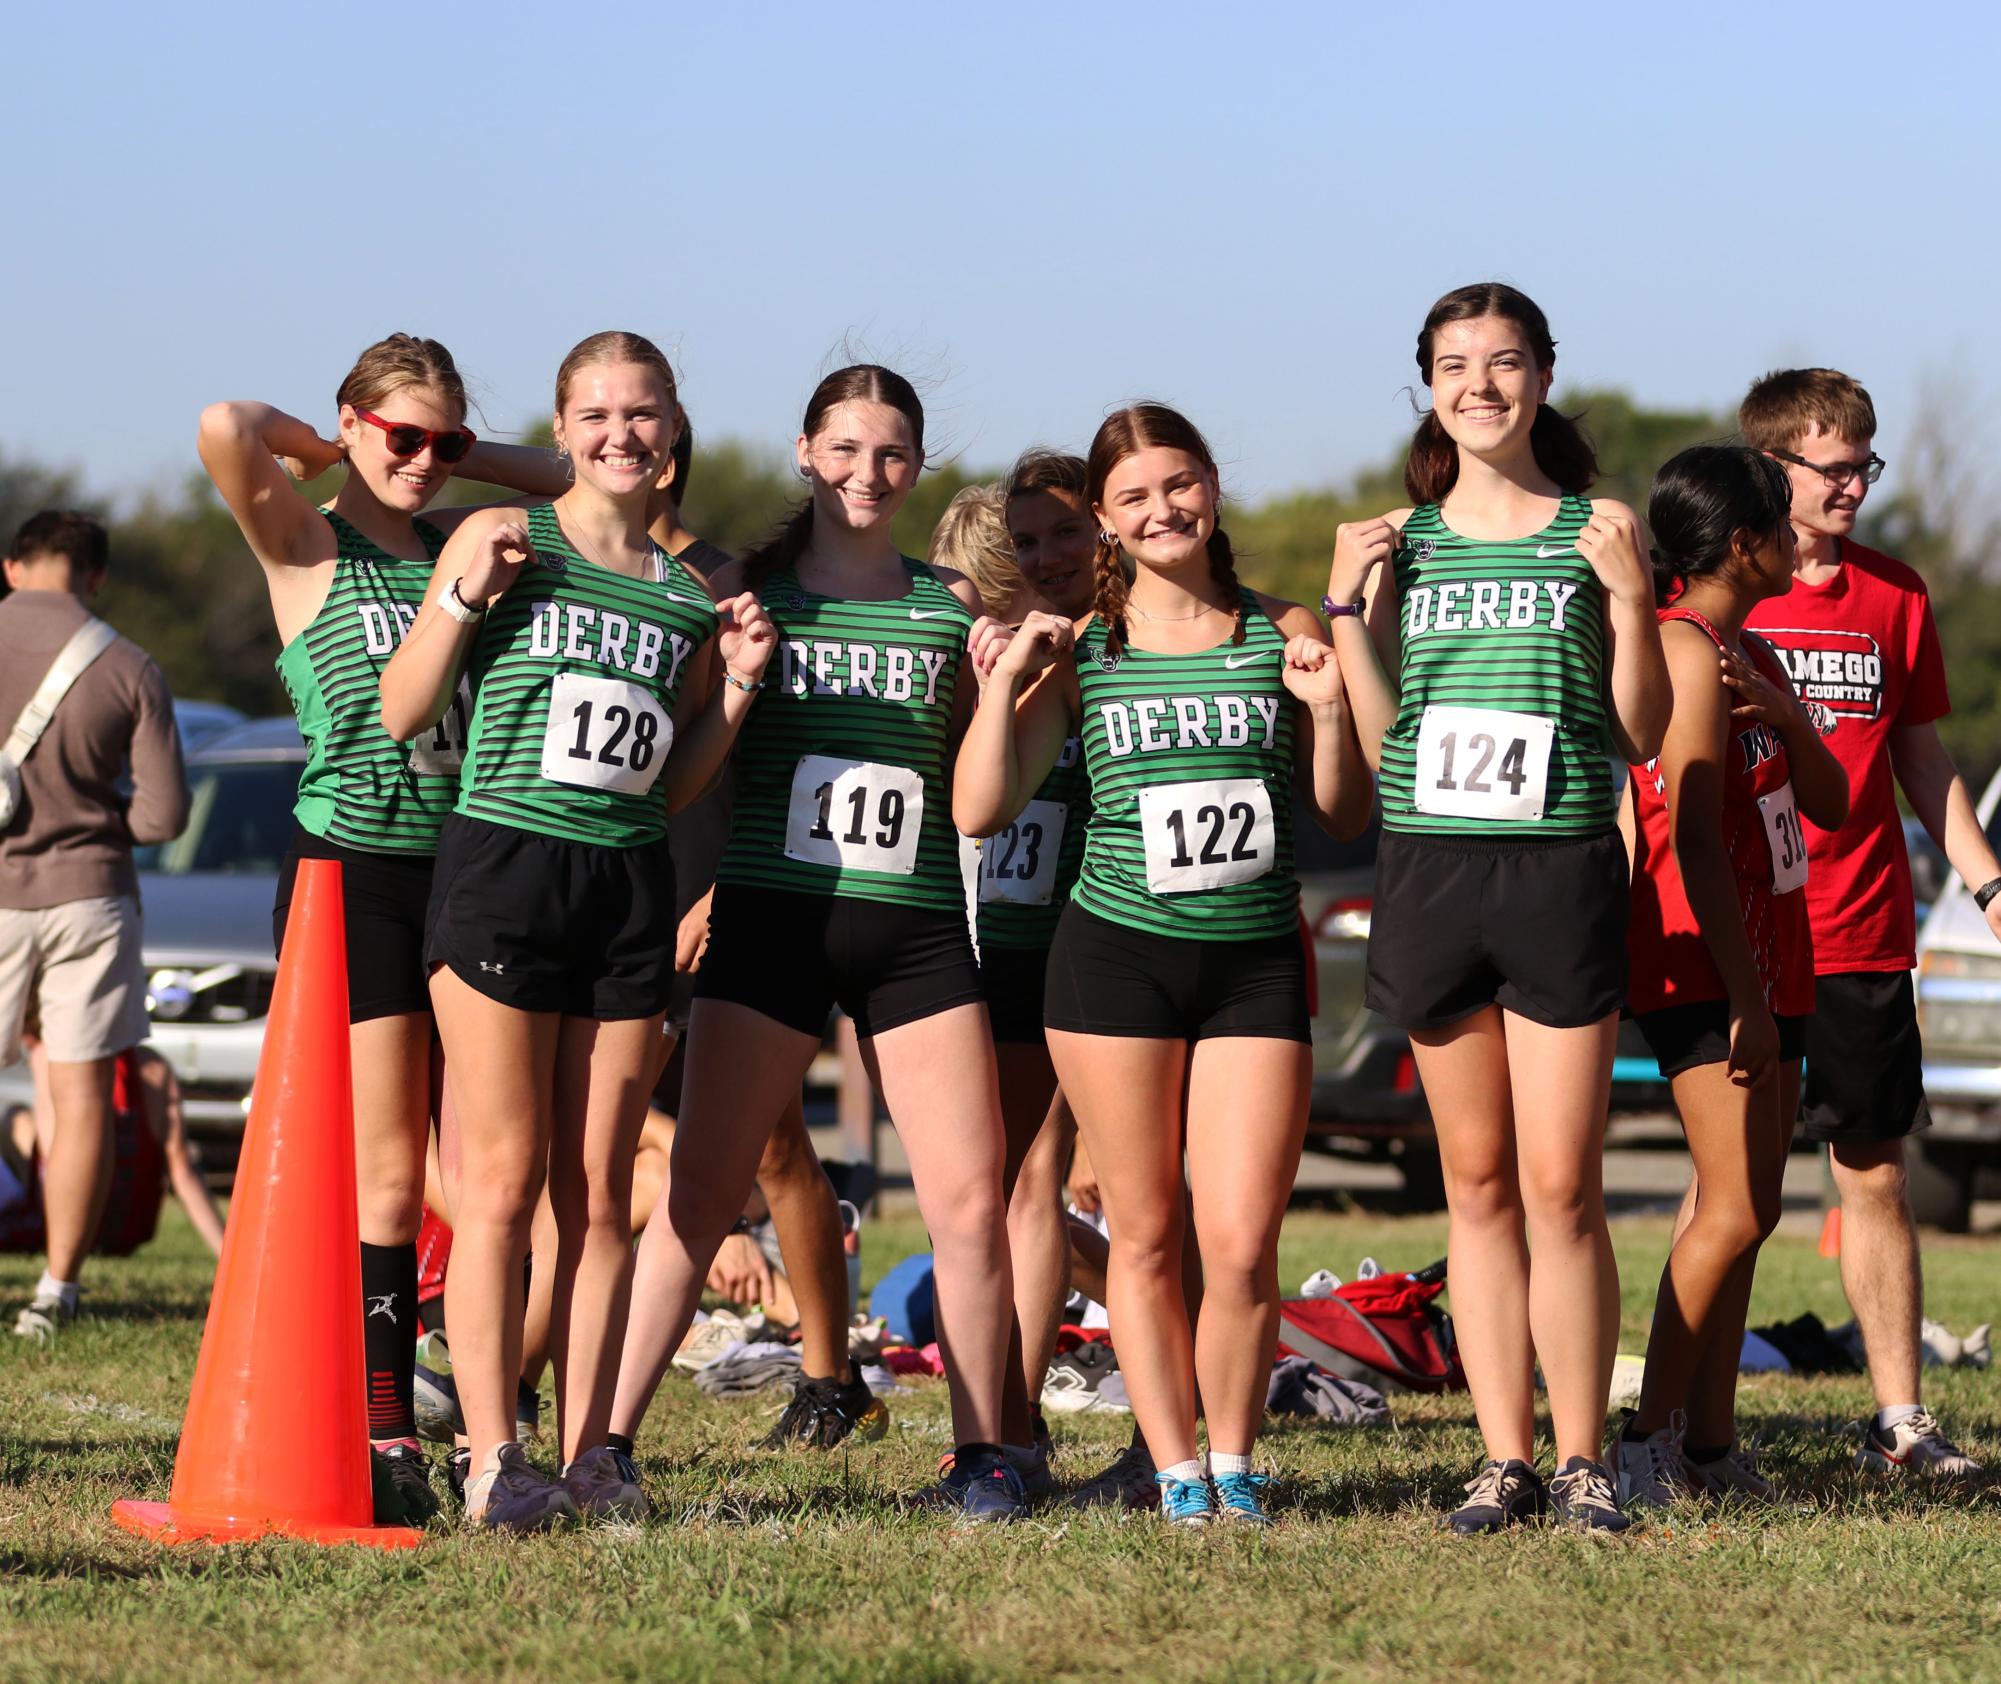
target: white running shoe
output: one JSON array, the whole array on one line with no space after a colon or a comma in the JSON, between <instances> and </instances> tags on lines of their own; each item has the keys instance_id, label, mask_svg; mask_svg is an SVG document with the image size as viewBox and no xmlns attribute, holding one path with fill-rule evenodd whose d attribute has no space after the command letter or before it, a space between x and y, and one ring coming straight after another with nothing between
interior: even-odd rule
<instances>
[{"instance_id":1,"label":"white running shoe","mask_svg":"<svg viewBox=\"0 0 2001 1684\"><path fill-rule=\"evenodd\" d=\"M606 1444L586 1452L570 1463L563 1473L562 1485L581 1516L640 1521L651 1512L651 1505L638 1482L637 1470L631 1458Z\"/></svg>"},{"instance_id":2,"label":"white running shoe","mask_svg":"<svg viewBox=\"0 0 2001 1684\"><path fill-rule=\"evenodd\" d=\"M1773 1502L1778 1496L1776 1485L1758 1470L1755 1453L1734 1442L1722 1458L1702 1463L1683 1455L1681 1470L1686 1486L1692 1493L1720 1501L1737 1498L1758 1502Z\"/></svg>"},{"instance_id":3,"label":"white running shoe","mask_svg":"<svg viewBox=\"0 0 2001 1684\"><path fill-rule=\"evenodd\" d=\"M1677 1411L1671 1417L1669 1425L1635 1441L1619 1435L1611 1449L1617 1502L1620 1507L1662 1509L1671 1505L1682 1493L1680 1483L1682 1460L1682 1415Z\"/></svg>"},{"instance_id":4,"label":"white running shoe","mask_svg":"<svg viewBox=\"0 0 2001 1684\"><path fill-rule=\"evenodd\" d=\"M671 1360L674 1367L688 1373L698 1372L716 1359L728 1345L744 1341L747 1336L746 1322L729 1310L718 1310L691 1327Z\"/></svg>"},{"instance_id":5,"label":"white running shoe","mask_svg":"<svg viewBox=\"0 0 2001 1684\"><path fill-rule=\"evenodd\" d=\"M1864 1471L1882 1474L1913 1474L1929 1478L1952 1479L1979 1473L1982 1466L1951 1442L1929 1410L1921 1409L1886 1431L1878 1427L1872 1418L1856 1456L1856 1465Z\"/></svg>"},{"instance_id":6,"label":"white running shoe","mask_svg":"<svg viewBox=\"0 0 2001 1684\"><path fill-rule=\"evenodd\" d=\"M52 1294L38 1297L19 1310L13 1329L15 1336L31 1339L40 1344L53 1344L61 1330L71 1325L76 1319L77 1311Z\"/></svg>"}]
</instances>

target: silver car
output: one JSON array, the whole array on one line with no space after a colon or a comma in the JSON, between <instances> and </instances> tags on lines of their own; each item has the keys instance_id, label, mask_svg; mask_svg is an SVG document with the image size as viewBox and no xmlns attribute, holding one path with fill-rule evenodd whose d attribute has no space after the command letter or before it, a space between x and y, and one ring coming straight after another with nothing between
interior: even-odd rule
<instances>
[{"instance_id":1,"label":"silver car","mask_svg":"<svg viewBox=\"0 0 2001 1684\"><path fill-rule=\"evenodd\" d=\"M1906 1161L1912 1204L1920 1220L1954 1231L1965 1231L1976 1191L2001 1165L2001 948L1963 879L1948 874L1918 938L1915 986L1924 1051L1923 1077L1933 1116L1933 1128L1916 1137ZM1995 775L1979 803L1978 814L1990 844L2001 847L2001 774Z\"/></svg>"}]
</instances>

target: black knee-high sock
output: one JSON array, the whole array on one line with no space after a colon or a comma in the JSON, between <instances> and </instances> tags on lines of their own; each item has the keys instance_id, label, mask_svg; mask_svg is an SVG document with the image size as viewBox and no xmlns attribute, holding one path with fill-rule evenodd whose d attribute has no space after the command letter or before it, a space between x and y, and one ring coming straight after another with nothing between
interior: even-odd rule
<instances>
[{"instance_id":1,"label":"black knee-high sock","mask_svg":"<svg viewBox=\"0 0 2001 1684\"><path fill-rule=\"evenodd\" d=\"M416 1436L413 1395L416 1332L417 1257L415 1243L378 1247L364 1242L360 1245L369 1436L376 1441Z\"/></svg>"}]
</instances>

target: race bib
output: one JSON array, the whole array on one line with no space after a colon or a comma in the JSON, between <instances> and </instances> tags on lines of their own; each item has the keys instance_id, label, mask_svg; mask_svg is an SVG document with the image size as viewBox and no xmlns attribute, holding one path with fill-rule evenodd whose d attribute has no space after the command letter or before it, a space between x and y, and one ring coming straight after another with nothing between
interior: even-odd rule
<instances>
[{"instance_id":1,"label":"race bib","mask_svg":"<svg viewBox=\"0 0 2001 1684\"><path fill-rule=\"evenodd\" d=\"M412 741L410 747L410 768L418 775L459 777L468 740L468 724L471 708L470 684L463 679L444 717Z\"/></svg>"},{"instance_id":2,"label":"race bib","mask_svg":"<svg viewBox=\"0 0 2001 1684\"><path fill-rule=\"evenodd\" d=\"M1045 907L1053 901L1057 868L1067 817L1067 805L1058 801L1032 800L1016 821L982 843L979 901Z\"/></svg>"},{"instance_id":3,"label":"race bib","mask_svg":"<svg viewBox=\"0 0 2001 1684\"><path fill-rule=\"evenodd\" d=\"M1808 879L1808 853L1793 788L1789 780L1779 790L1758 798L1757 803L1764 826L1772 863L1772 885L1775 896L1803 889Z\"/></svg>"},{"instance_id":4,"label":"race bib","mask_svg":"<svg viewBox=\"0 0 2001 1684\"><path fill-rule=\"evenodd\" d=\"M1251 881L1273 870L1276 859L1276 834L1271 796L1263 783L1254 779L1227 779L1154 786L1140 792L1139 808L1149 891L1158 894L1188 893Z\"/></svg>"},{"instance_id":5,"label":"race bib","mask_svg":"<svg viewBox=\"0 0 2001 1684\"><path fill-rule=\"evenodd\" d=\"M801 758L796 767L788 805L785 852L788 858L847 869L909 875L915 873L923 807L922 777L912 769L811 754Z\"/></svg>"},{"instance_id":6,"label":"race bib","mask_svg":"<svg viewBox=\"0 0 2001 1684\"><path fill-rule=\"evenodd\" d=\"M1435 815L1506 821L1537 820L1544 814L1555 723L1546 717L1473 707L1437 705L1424 709L1418 744L1415 802L1418 811Z\"/></svg>"},{"instance_id":7,"label":"race bib","mask_svg":"<svg viewBox=\"0 0 2001 1684\"><path fill-rule=\"evenodd\" d=\"M653 692L624 680L565 672L553 680L541 765L543 776L566 785L642 795L651 789L673 743L673 724Z\"/></svg>"}]
</instances>

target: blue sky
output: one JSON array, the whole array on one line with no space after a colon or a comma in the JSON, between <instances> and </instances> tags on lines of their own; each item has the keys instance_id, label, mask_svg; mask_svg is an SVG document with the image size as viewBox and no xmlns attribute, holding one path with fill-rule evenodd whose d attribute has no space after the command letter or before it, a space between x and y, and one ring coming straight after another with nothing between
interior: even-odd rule
<instances>
[{"instance_id":1,"label":"blue sky","mask_svg":"<svg viewBox=\"0 0 2001 1684\"><path fill-rule=\"evenodd\" d=\"M934 438L980 465L1035 441L1080 445L1112 402L1143 393L1179 403L1210 435L1239 496L1336 481L1408 431L1413 335L1434 296L1468 279L1509 278L1544 304L1560 342L1559 383L1619 384L1658 405L1730 406L1753 373L1802 360L1848 367L1874 390L1891 461L1923 389L1965 380L1975 421L1993 386L1981 352L1997 260L1990 75L2001 37L1992 8L1855 6L1087 5L379 6L146 8L114 4L12 12L0 133L12 234L0 285L0 453L78 468L93 491L128 495L189 471L196 412L209 399L256 395L328 423L333 389L359 346L394 328L437 334L454 349L497 433L544 412L562 352L593 329L647 331L675 355L698 431L779 445L845 339L930 381Z\"/></svg>"}]
</instances>

